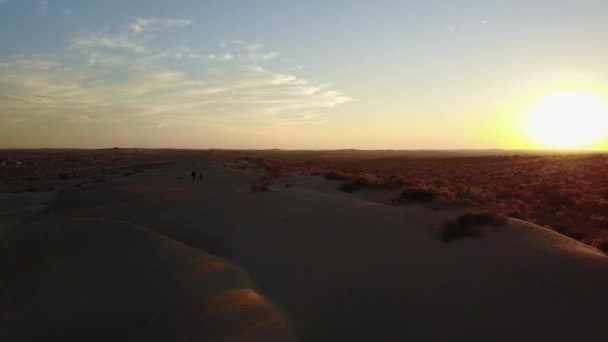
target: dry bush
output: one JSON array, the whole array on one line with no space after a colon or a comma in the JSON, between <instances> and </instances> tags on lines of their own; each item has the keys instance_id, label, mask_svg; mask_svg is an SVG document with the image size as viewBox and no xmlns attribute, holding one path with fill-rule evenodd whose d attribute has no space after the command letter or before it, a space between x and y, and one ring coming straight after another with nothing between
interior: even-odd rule
<instances>
[{"instance_id":1,"label":"dry bush","mask_svg":"<svg viewBox=\"0 0 608 342\"><path fill-rule=\"evenodd\" d=\"M469 212L450 219L443 225L442 236L442 242L449 242L468 237L477 237L481 236L481 232L478 229L479 226L487 225L494 226L506 223L506 219L504 217L488 212Z\"/></svg>"},{"instance_id":2,"label":"dry bush","mask_svg":"<svg viewBox=\"0 0 608 342\"><path fill-rule=\"evenodd\" d=\"M570 226L558 225L547 225L548 228L553 228L553 229L561 234L576 240L582 241L586 238L585 234L583 234L575 230Z\"/></svg>"},{"instance_id":3,"label":"dry bush","mask_svg":"<svg viewBox=\"0 0 608 342\"><path fill-rule=\"evenodd\" d=\"M330 180L347 180L348 178L349 177L345 174L341 172L337 171L330 171L326 173L325 174L325 179Z\"/></svg>"},{"instance_id":4,"label":"dry bush","mask_svg":"<svg viewBox=\"0 0 608 342\"><path fill-rule=\"evenodd\" d=\"M608 253L608 237L604 237L602 238L598 238L592 245L606 253Z\"/></svg>"},{"instance_id":5,"label":"dry bush","mask_svg":"<svg viewBox=\"0 0 608 342\"><path fill-rule=\"evenodd\" d=\"M405 186L414 186L413 182L403 177L399 176L392 176L384 180L384 184L387 188L395 190L401 188Z\"/></svg>"},{"instance_id":6,"label":"dry bush","mask_svg":"<svg viewBox=\"0 0 608 342\"><path fill-rule=\"evenodd\" d=\"M341 184L339 189L344 192L348 192L351 193L356 191L363 187L376 187L381 186L384 184L381 179L380 179L374 175L367 173L359 173Z\"/></svg>"},{"instance_id":7,"label":"dry bush","mask_svg":"<svg viewBox=\"0 0 608 342\"><path fill-rule=\"evenodd\" d=\"M405 188L400 191L397 197L393 199L393 203L413 202L420 203L428 203L433 201L437 199L438 195L437 191L429 188L409 187L410 188Z\"/></svg>"}]
</instances>

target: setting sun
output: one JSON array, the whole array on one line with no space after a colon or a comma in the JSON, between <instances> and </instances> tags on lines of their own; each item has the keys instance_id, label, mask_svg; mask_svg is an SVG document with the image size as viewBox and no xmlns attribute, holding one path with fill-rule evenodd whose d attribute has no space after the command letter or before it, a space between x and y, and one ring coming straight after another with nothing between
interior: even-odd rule
<instances>
[{"instance_id":1,"label":"setting sun","mask_svg":"<svg viewBox=\"0 0 608 342\"><path fill-rule=\"evenodd\" d=\"M595 143L604 136L608 130L608 104L600 97L592 93L581 91L560 91L542 98L531 106L526 113L526 128L527 132L533 140L547 147L556 148L577 148L588 147Z\"/></svg>"}]
</instances>

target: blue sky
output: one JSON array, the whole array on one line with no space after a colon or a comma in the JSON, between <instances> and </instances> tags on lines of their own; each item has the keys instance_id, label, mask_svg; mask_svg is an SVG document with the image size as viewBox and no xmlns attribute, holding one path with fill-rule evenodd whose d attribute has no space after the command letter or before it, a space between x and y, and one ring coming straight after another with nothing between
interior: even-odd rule
<instances>
[{"instance_id":1,"label":"blue sky","mask_svg":"<svg viewBox=\"0 0 608 342\"><path fill-rule=\"evenodd\" d=\"M515 126L507 133L497 131L496 125L514 125L512 105L531 92L556 82L579 82L604 86L608 81L608 49L604 43L608 34L608 3L601 1L198 1L120 1L0 0L0 129L8 133L0 137L0 147L66 146L97 147L101 146L274 148L463 148L514 147Z\"/></svg>"}]
</instances>

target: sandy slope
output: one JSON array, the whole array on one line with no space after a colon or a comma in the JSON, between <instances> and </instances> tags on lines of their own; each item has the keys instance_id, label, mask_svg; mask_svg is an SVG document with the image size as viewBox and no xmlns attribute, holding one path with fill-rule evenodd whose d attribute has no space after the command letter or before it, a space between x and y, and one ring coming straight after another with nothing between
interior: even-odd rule
<instances>
[{"instance_id":1,"label":"sandy slope","mask_svg":"<svg viewBox=\"0 0 608 342\"><path fill-rule=\"evenodd\" d=\"M5 341L280 341L289 340L289 328L281 313L256 292L252 283L246 273L227 262L134 225L105 219L50 219L25 227L9 236L0 250L2 273L0 324L0 340Z\"/></svg>"},{"instance_id":2,"label":"sandy slope","mask_svg":"<svg viewBox=\"0 0 608 342\"><path fill-rule=\"evenodd\" d=\"M450 213L415 207L406 208L383 205L380 196L372 202L333 190L326 182L305 177L290 180L292 188L277 187L277 191L266 193L248 193L248 183L257 174L206 164L183 164L172 168L155 170L63 195L49 209L48 220L62 220L66 217L100 217L126 221L149 228L167 237L161 244L173 244L170 239L228 258L249 272L261 292L277 304L306 339L312 341L433 341L457 340L478 341L608 341L608 331L604 323L608 313L608 257L591 248L547 230L518 221L500 229L489 229L482 239L463 240L444 245L437 239L435 229ZM161 294L194 293L205 286L205 275L192 284L171 280L172 270L189 264L191 259L170 248L148 250L140 239L157 241L159 235L132 236L122 254L114 252L115 239L100 226L91 241L104 240L101 245L91 242L73 255L94 254L91 261L72 261L76 266L65 267L66 277L54 278L51 271L35 284L19 278L19 283L30 284L23 291L37 291L52 279L59 292L66 279L73 279L75 269L106 268L135 253L140 256L137 266L117 274L109 272L98 275L105 280L120 278L128 274L132 281L147 284L163 279L164 286L126 302L116 301L138 318L153 310L148 300ZM47 291L40 297L32 297L29 306L16 305L34 326L45 321L46 316L30 316L39 302L50 303ZM181 332L180 321L166 315L154 320ZM187 176L193 167L204 170L205 182L192 182ZM128 282L116 282L109 293L121 293ZM95 300L91 305L73 307L75 313L101 304ZM110 324L96 322L90 328L110 329ZM87 271L80 281L99 276ZM88 285L76 282L73 286L76 292ZM179 317L188 317L196 310L188 309ZM63 301L59 296L51 305L62 306ZM269 309L269 318L277 314Z\"/></svg>"}]
</instances>

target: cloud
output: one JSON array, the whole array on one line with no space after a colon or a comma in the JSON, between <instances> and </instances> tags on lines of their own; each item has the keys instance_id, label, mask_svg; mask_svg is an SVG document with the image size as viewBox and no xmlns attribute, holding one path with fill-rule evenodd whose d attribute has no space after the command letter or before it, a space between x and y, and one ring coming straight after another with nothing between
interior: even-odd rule
<instances>
[{"instance_id":1,"label":"cloud","mask_svg":"<svg viewBox=\"0 0 608 342\"><path fill-rule=\"evenodd\" d=\"M172 59L179 60L192 59L210 62L220 62L239 61L245 63L259 63L276 59L281 55L278 51L270 50L263 50L263 46L259 44L248 44L243 41L228 41L220 44L221 50L212 52L198 52L183 46L166 49L150 58L155 59Z\"/></svg>"},{"instance_id":2,"label":"cloud","mask_svg":"<svg viewBox=\"0 0 608 342\"><path fill-rule=\"evenodd\" d=\"M448 31L453 32L457 31L451 26L447 26Z\"/></svg>"},{"instance_id":3,"label":"cloud","mask_svg":"<svg viewBox=\"0 0 608 342\"><path fill-rule=\"evenodd\" d=\"M169 28L176 27L181 28L186 27L192 25L191 20L181 19L157 18L151 17L153 18L135 18L129 23L129 27L132 33L139 34L154 28Z\"/></svg>"},{"instance_id":4,"label":"cloud","mask_svg":"<svg viewBox=\"0 0 608 342\"><path fill-rule=\"evenodd\" d=\"M197 126L250 130L256 127L270 127L276 125L322 124L328 120L326 114L329 109L352 100L329 84L321 84L284 72L276 71L270 63L263 65L259 63L279 58L279 52L264 49L263 45L237 41L223 42L217 51L195 51L189 46L166 47L160 51L153 48L154 44L146 45L137 36L123 32L114 34L100 33L87 33L73 38L71 46L49 55L23 55L0 59L0 124L22 125L48 123L72 125L134 125L138 127L166 128L172 126L192 127ZM144 26L143 32L151 26Z\"/></svg>"},{"instance_id":5,"label":"cloud","mask_svg":"<svg viewBox=\"0 0 608 342\"><path fill-rule=\"evenodd\" d=\"M271 60L277 58L281 54L275 51L271 51L261 56L262 59L265 60Z\"/></svg>"},{"instance_id":6,"label":"cloud","mask_svg":"<svg viewBox=\"0 0 608 342\"><path fill-rule=\"evenodd\" d=\"M97 48L120 49L124 49L139 53L143 53L145 50L145 45L135 42L124 36L120 35L92 34L76 37L72 43L72 47L79 48Z\"/></svg>"},{"instance_id":7,"label":"cloud","mask_svg":"<svg viewBox=\"0 0 608 342\"><path fill-rule=\"evenodd\" d=\"M487 25L489 23L488 20L484 19L479 22L483 25Z\"/></svg>"},{"instance_id":8,"label":"cloud","mask_svg":"<svg viewBox=\"0 0 608 342\"><path fill-rule=\"evenodd\" d=\"M264 50L264 46L260 44L251 44L242 40L228 40L220 43L220 47L226 52L224 56L232 56L232 58L225 58L222 60L242 60L248 62L252 62L256 63L260 62L273 60L279 57L280 53L274 50Z\"/></svg>"}]
</instances>

